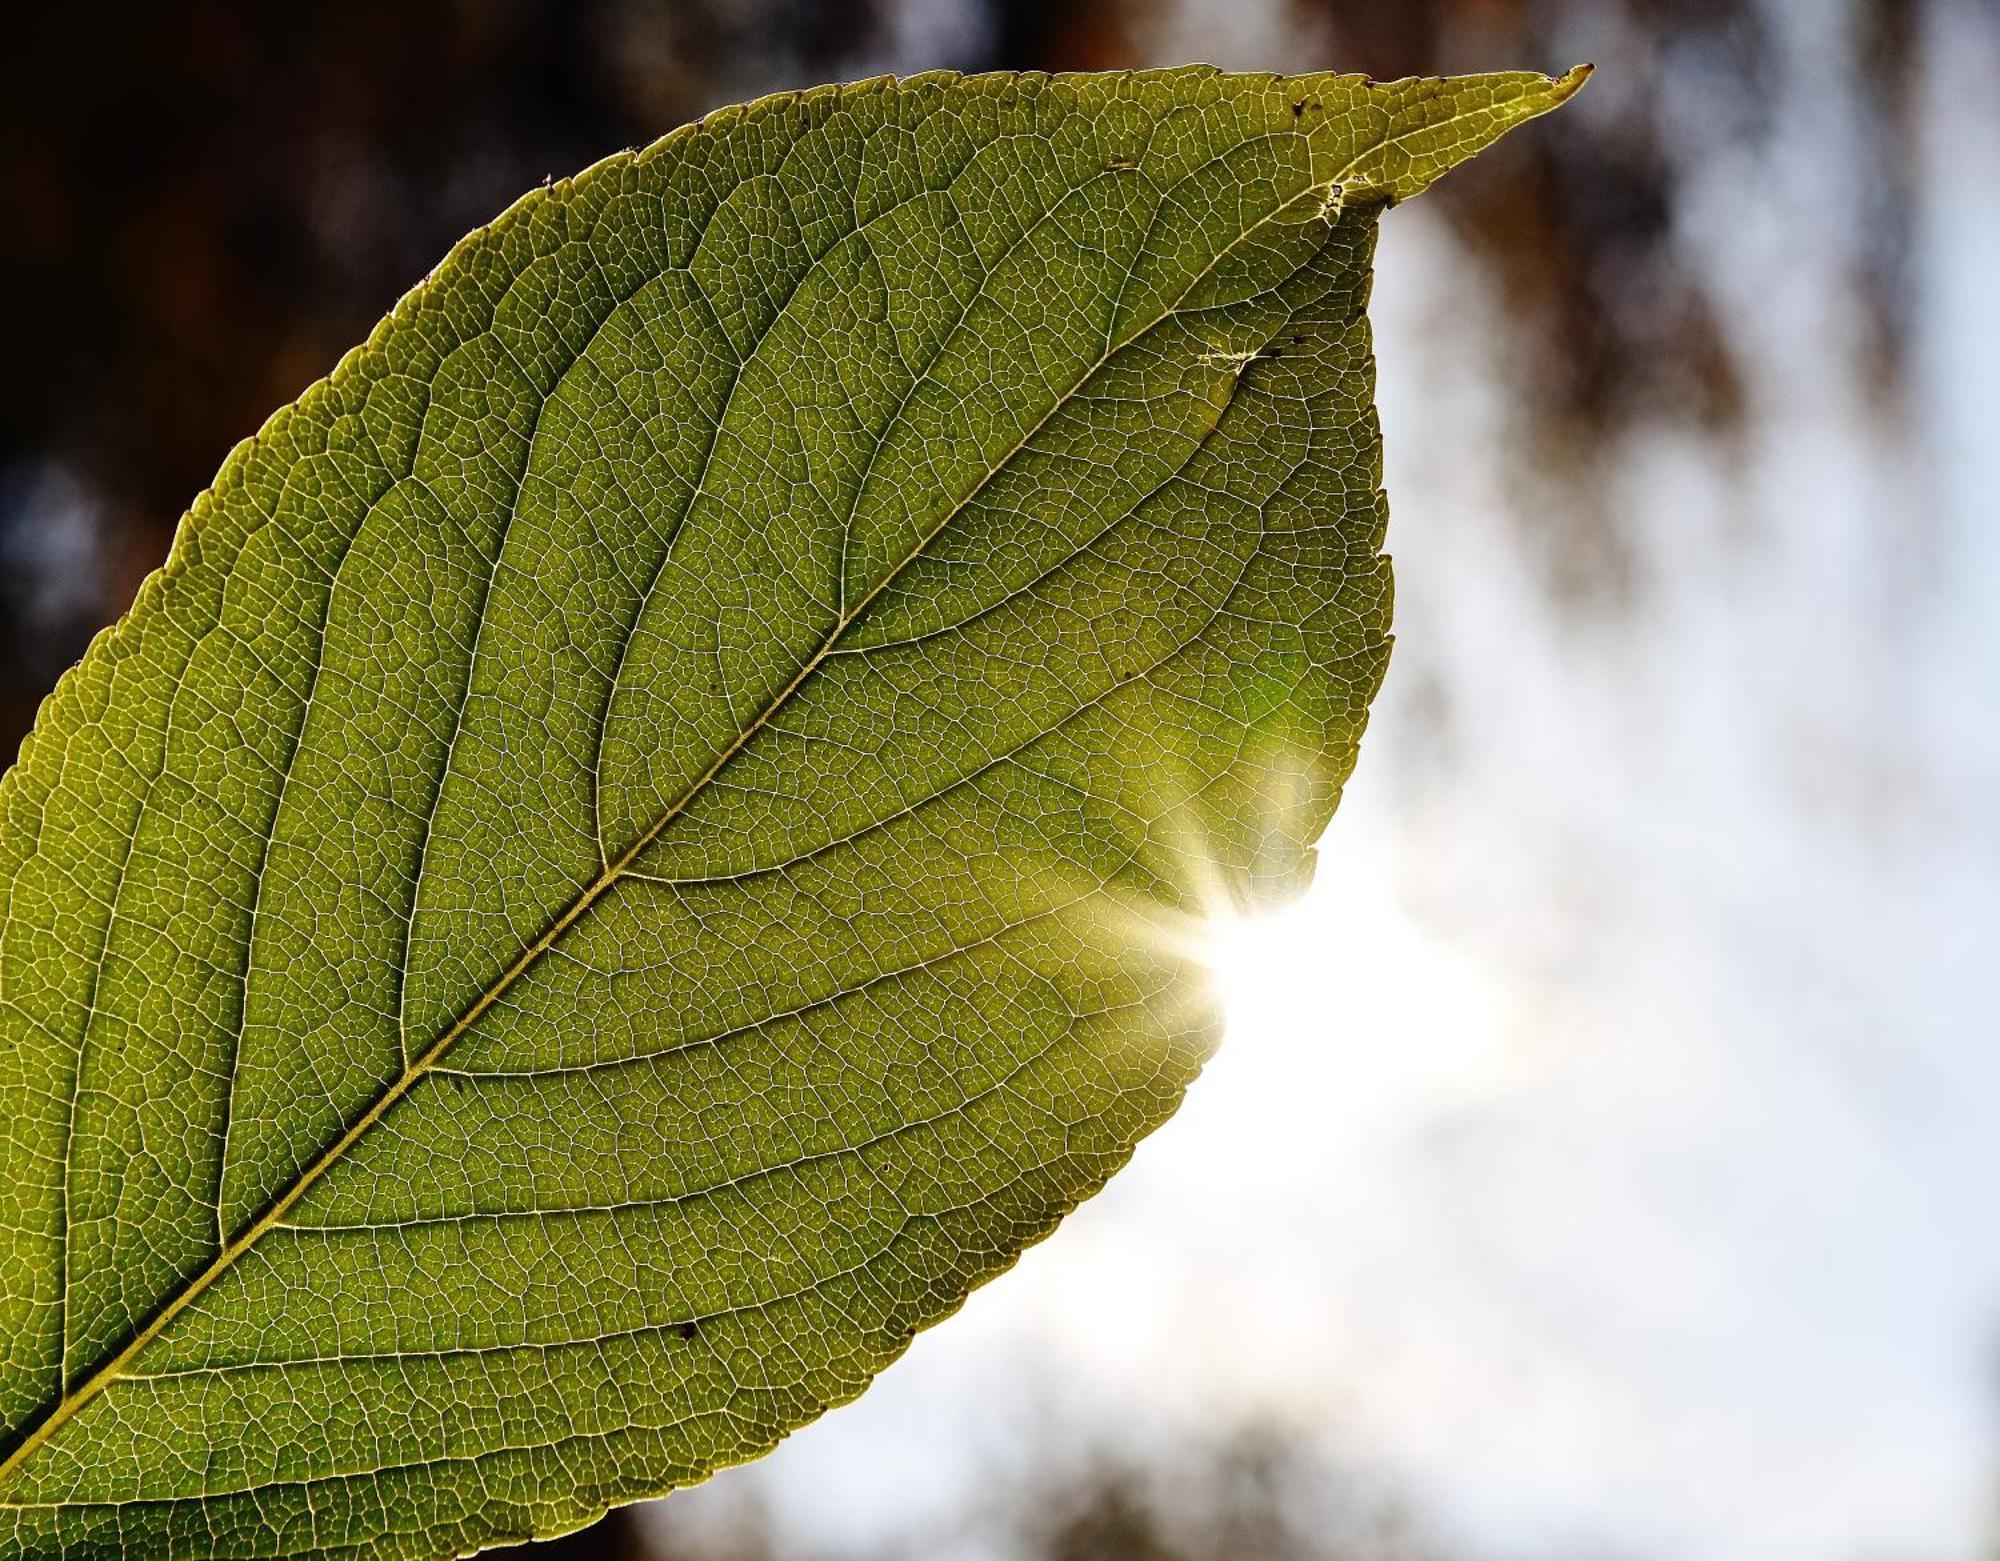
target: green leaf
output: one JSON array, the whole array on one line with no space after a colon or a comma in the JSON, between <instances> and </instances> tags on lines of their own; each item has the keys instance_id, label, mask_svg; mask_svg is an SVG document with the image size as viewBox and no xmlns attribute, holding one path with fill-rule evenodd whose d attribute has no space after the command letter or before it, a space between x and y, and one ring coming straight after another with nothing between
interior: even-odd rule
<instances>
[{"instance_id":1,"label":"green leaf","mask_svg":"<svg viewBox=\"0 0 2000 1561\"><path fill-rule=\"evenodd\" d=\"M1183 72L876 81L735 107L528 197L466 241L335 371L238 448L183 523L168 562L47 702L0 799L0 1548L10 1555L438 1555L561 1528L747 1457L844 1399L1098 1186L1172 1109L1215 1037L1198 929L1215 898L1280 894L1304 882L1387 660L1390 595L1365 303L1376 215L1579 84L1524 74L1395 83Z\"/></svg>"}]
</instances>

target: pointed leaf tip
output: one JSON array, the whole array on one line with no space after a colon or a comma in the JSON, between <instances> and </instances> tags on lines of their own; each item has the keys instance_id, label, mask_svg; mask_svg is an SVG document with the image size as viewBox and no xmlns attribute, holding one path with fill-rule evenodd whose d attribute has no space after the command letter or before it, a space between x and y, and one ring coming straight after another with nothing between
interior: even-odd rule
<instances>
[{"instance_id":1,"label":"pointed leaf tip","mask_svg":"<svg viewBox=\"0 0 2000 1561\"><path fill-rule=\"evenodd\" d=\"M1595 68L1582 63L1559 77L1533 72L1500 72L1444 78L1410 78L1372 85L1369 95L1374 113L1369 141L1354 157L1342 180L1352 194L1373 189L1392 204L1420 193L1448 171L1475 156L1511 130L1562 105L1581 88Z\"/></svg>"}]
</instances>

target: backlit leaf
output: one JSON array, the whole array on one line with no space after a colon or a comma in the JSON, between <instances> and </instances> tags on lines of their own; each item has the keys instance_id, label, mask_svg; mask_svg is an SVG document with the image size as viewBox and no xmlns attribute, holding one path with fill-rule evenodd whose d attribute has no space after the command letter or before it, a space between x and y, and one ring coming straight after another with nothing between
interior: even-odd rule
<instances>
[{"instance_id":1,"label":"backlit leaf","mask_svg":"<svg viewBox=\"0 0 2000 1561\"><path fill-rule=\"evenodd\" d=\"M0 1549L15 1555L439 1555L566 1526L762 1451L866 1381L1103 1181L1172 1109L1215 1037L1199 929L1212 906L1295 891L1345 778L1387 656L1390 594L1365 298L1377 215L1577 85L1524 74L1403 83L1186 71L1093 77L930 77L792 94L732 109L530 196L465 242L325 379L238 449L183 523L168 562L50 698L0 797Z\"/></svg>"}]
</instances>

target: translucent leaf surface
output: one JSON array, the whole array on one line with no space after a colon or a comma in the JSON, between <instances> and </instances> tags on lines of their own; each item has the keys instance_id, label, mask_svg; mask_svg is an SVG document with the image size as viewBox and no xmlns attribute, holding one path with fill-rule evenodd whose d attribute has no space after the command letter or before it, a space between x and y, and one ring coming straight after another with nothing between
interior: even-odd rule
<instances>
[{"instance_id":1,"label":"translucent leaf surface","mask_svg":"<svg viewBox=\"0 0 2000 1561\"><path fill-rule=\"evenodd\" d=\"M565 1526L754 1454L846 1397L1100 1184L1172 1109L1215 1036L1197 929L1210 903L1297 888L1347 772L1388 653L1389 585L1365 302L1377 214L1576 85L1523 74L1395 84L1189 72L875 82L734 108L532 195L466 241L338 368L237 450L182 525L170 560L47 702L0 801L0 1551L24 1555L443 1554Z\"/></svg>"}]
</instances>

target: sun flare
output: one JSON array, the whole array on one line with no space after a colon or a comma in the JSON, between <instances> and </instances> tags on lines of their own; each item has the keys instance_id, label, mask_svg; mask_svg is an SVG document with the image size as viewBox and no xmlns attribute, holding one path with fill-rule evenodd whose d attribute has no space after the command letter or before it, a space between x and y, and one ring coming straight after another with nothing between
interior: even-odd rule
<instances>
[{"instance_id":1,"label":"sun flare","mask_svg":"<svg viewBox=\"0 0 2000 1561\"><path fill-rule=\"evenodd\" d=\"M1394 1130L1466 1106L1510 1087L1521 1073L1517 1001L1486 968L1410 911L1385 873L1359 853L1344 848L1300 899L1274 912L1244 914L1224 898L1213 904L1203 922L1201 955L1224 1011L1226 1038L1215 1067L1233 1083L1213 1091L1243 1115L1242 1130L1268 1140L1282 1136L1288 1118L1309 1137Z\"/></svg>"}]
</instances>

